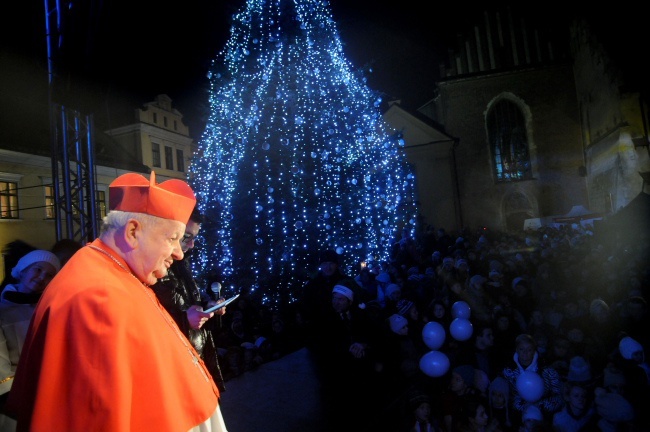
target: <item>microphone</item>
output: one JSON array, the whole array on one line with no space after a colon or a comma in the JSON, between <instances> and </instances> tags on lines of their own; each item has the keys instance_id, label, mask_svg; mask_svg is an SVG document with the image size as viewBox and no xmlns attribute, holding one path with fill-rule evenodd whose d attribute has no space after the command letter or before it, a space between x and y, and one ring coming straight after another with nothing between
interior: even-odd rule
<instances>
[{"instance_id":1,"label":"microphone","mask_svg":"<svg viewBox=\"0 0 650 432\"><path fill-rule=\"evenodd\" d=\"M212 296L214 301L218 301L221 296L220 294L221 288L221 284L218 282L213 282L212 284L211 282L210 290L211 290L213 294ZM218 318L218 325L221 329L222 325L221 315L219 315Z\"/></svg>"},{"instance_id":2,"label":"microphone","mask_svg":"<svg viewBox=\"0 0 650 432\"><path fill-rule=\"evenodd\" d=\"M213 282L210 287L211 291L213 294L213 296L212 296L215 301L219 299L221 297L220 293L221 289L221 284L218 282Z\"/></svg>"}]
</instances>

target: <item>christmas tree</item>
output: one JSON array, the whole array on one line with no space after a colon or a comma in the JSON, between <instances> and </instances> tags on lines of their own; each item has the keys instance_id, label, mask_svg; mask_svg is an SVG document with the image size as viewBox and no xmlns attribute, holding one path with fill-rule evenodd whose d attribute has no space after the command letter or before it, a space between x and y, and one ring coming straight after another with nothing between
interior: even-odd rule
<instances>
[{"instance_id":1,"label":"christmas tree","mask_svg":"<svg viewBox=\"0 0 650 432\"><path fill-rule=\"evenodd\" d=\"M329 249L338 252L345 273L355 276L362 261L372 266L389 259L391 245L404 227L414 232L416 222L415 179L406 162L401 136L384 122L381 112L381 98L366 86L362 71L355 70L346 58L336 25L327 2L323 0L248 0L243 9L233 16L229 40L213 62L210 74L210 115L191 164L189 178L206 219L196 248L195 271L204 281L219 280L224 284L225 292L256 291L265 304L282 305L293 301L311 272L316 270L320 253Z\"/></svg>"}]
</instances>

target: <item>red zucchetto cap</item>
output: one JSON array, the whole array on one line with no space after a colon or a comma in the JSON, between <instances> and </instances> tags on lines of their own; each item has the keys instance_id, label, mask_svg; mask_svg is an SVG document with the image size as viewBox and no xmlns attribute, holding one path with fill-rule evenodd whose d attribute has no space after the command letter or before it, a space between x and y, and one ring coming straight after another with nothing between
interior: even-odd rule
<instances>
[{"instance_id":1,"label":"red zucchetto cap","mask_svg":"<svg viewBox=\"0 0 650 432\"><path fill-rule=\"evenodd\" d=\"M176 179L167 180L159 184L155 183L155 172L151 171L150 180L139 174L129 173L119 176L109 186L109 209L114 210L146 214L187 223L196 203L194 192L186 182Z\"/></svg>"}]
</instances>

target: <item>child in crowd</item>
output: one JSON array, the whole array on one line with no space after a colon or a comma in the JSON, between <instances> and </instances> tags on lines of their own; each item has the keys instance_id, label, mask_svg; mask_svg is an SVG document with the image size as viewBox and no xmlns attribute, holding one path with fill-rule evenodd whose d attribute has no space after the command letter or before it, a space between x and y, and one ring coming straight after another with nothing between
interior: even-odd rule
<instances>
[{"instance_id":1,"label":"child in crowd","mask_svg":"<svg viewBox=\"0 0 650 432\"><path fill-rule=\"evenodd\" d=\"M514 430L510 416L508 403L510 394L508 382L502 376L497 376L490 384L488 390L488 413L490 418L496 420L500 428L504 432L512 432Z\"/></svg>"},{"instance_id":2,"label":"child in crowd","mask_svg":"<svg viewBox=\"0 0 650 432\"><path fill-rule=\"evenodd\" d=\"M589 389L583 383L573 382L567 382L565 388L565 392L564 397L566 404L561 411L557 412L553 415L553 428L555 432L583 432L595 430L596 424L595 409L592 402Z\"/></svg>"}]
</instances>

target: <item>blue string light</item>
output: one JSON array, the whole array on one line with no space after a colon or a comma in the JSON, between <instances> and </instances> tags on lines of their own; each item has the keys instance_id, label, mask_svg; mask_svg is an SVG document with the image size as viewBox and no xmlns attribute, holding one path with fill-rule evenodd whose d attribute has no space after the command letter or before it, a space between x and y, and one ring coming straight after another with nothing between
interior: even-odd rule
<instances>
[{"instance_id":1,"label":"blue string light","mask_svg":"<svg viewBox=\"0 0 650 432\"><path fill-rule=\"evenodd\" d=\"M207 217L201 233L201 247L197 248L198 263L195 269L199 277L221 280L227 291L238 292L243 288L258 293L265 304L279 305L295 300L309 273L315 270L320 252L330 248L340 254L343 268L349 274L355 274L360 262L377 263L388 259L392 243L404 227L414 230L416 221L415 180L406 161L401 137L384 122L380 110L381 98L367 87L362 73L354 70L344 55L342 43L326 0L249 0L241 11L233 15L230 38L212 64L210 75L210 115L189 169L190 182L196 191L200 207Z\"/></svg>"}]
</instances>

